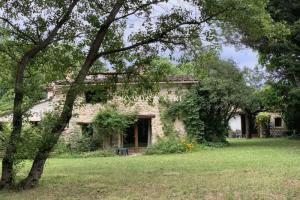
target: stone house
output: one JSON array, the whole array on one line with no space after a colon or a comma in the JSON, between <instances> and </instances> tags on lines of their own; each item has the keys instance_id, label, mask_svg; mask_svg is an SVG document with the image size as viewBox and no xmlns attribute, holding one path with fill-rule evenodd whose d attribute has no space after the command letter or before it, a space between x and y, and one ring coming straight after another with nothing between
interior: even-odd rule
<instances>
[{"instance_id":1,"label":"stone house","mask_svg":"<svg viewBox=\"0 0 300 200\"><path fill-rule=\"evenodd\" d=\"M91 75L86 78L85 82L86 90L78 96L71 120L65 130L62 138L67 142L75 138L79 138L83 135L88 135L93 136L95 133L91 125L94 118L98 112L106 107L115 107L119 112L126 113L133 112L137 113L138 120L127 129L125 133L104 138L103 143L103 147L133 147L137 149L141 147L146 147L156 142L158 138L164 136L163 125L161 117L162 107L159 102L159 98L166 98L170 101L180 101L186 90L199 81L187 76L177 76L169 77L164 81L158 82L159 92L154 97L150 104L147 98L136 98L129 103L124 102L124 97L116 96L104 103L101 98L96 98L96 101L91 101L92 97L98 95L93 91L88 88L93 88L106 79L106 76L100 75ZM31 108L25 120L33 124L37 124L47 112L53 111L56 107L60 105L64 99L66 89L69 85L70 81L56 81L47 87L47 99L43 100L39 102ZM252 137L263 137L255 128L253 124L241 110L229 120L229 125L232 131L239 134L239 136L244 136L251 132ZM285 126L280 113L270 113L271 117L271 136L282 136L288 131ZM186 135L185 126L181 120L176 119L174 123L174 130L182 136ZM0 116L0 123L12 121L12 114ZM117 86L121 84L117 82Z\"/></svg>"},{"instance_id":2,"label":"stone house","mask_svg":"<svg viewBox=\"0 0 300 200\"><path fill-rule=\"evenodd\" d=\"M133 147L137 149L141 147L145 147L156 142L158 138L164 136L163 128L163 124L161 120L161 107L159 102L159 98L166 98L170 101L181 101L182 96L186 90L199 81L187 76L177 76L169 77L164 81L158 82L159 92L153 97L153 101L149 104L149 99L145 98L136 98L127 104L123 98L125 97L116 96L104 103L99 99L96 98L96 101L91 102L93 95L96 95L94 91L90 91L88 87L95 88L95 83L101 83L106 77L102 75L91 75L86 78L85 83L87 90L78 96L73 112L73 116L70 121L63 134L63 138L67 142L73 139L87 134L92 136L94 131L91 125L93 119L100 110L105 108L114 106L120 112L124 113L133 112L137 113L137 122L129 127L125 133L104 138L103 143L103 147ZM64 99L66 88L70 84L66 81L56 81L47 88L47 99L44 100L38 103L29 111L31 115L26 119L33 124L35 124L39 122L46 112L52 111L56 107L61 104ZM184 125L182 121L177 118L174 123L174 130L181 135L185 135L186 133ZM11 121L12 117L11 115L8 115L0 117L0 122L7 122Z\"/></svg>"}]
</instances>

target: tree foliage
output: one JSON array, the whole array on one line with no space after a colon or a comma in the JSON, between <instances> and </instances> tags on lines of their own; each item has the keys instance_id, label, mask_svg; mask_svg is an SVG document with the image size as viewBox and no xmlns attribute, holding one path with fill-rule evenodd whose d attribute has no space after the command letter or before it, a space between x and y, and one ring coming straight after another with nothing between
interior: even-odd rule
<instances>
[{"instance_id":1,"label":"tree foliage","mask_svg":"<svg viewBox=\"0 0 300 200\"><path fill-rule=\"evenodd\" d=\"M203 55L198 56L192 62L185 64L181 67L193 69L192 74L198 78L199 82L196 86L189 90L187 94L183 99L183 100L170 106L168 110L170 115L180 117L185 123L188 134L197 138L198 142L224 142L229 128L228 125L229 120L242 105L247 87L242 74L237 67L232 61L226 61L222 60L216 55L207 58L213 62L207 61L203 63ZM210 62L210 66L206 64Z\"/></svg>"},{"instance_id":2,"label":"tree foliage","mask_svg":"<svg viewBox=\"0 0 300 200\"><path fill-rule=\"evenodd\" d=\"M284 116L284 118L286 126L292 130L295 130L299 135L300 131L300 110L299 112L300 106L300 90L299 88L295 88L290 92L288 97L287 98L288 103L286 105Z\"/></svg>"},{"instance_id":3,"label":"tree foliage","mask_svg":"<svg viewBox=\"0 0 300 200\"><path fill-rule=\"evenodd\" d=\"M300 40L299 36L300 30L300 18L299 14L300 10L300 3L296 0L292 0L288 2L280 0L271 0L268 5L267 9L271 16L274 21L281 22L285 23L288 30L289 30L290 34L283 38L279 40L273 41L266 41L260 46L261 58L266 64L268 70L273 73L274 77L282 81L287 81L294 85L300 86L299 78L300 76L300 63L299 59L300 51Z\"/></svg>"},{"instance_id":4,"label":"tree foliage","mask_svg":"<svg viewBox=\"0 0 300 200\"><path fill-rule=\"evenodd\" d=\"M273 99L280 99L279 110L284 113L286 125L289 129L293 129L299 132L299 128L296 122L299 122L300 111L299 102L299 95L297 95L300 85L300 62L299 58L300 54L300 36L299 38L300 30L300 3L296 0L287 1L279 0L270 0L267 5L266 9L269 13L273 20L273 21L285 24L285 29L287 34L281 34L282 36L273 40L264 36L254 43L260 53L261 61L267 68L271 75L271 79L273 91L276 91L277 98Z\"/></svg>"}]
</instances>

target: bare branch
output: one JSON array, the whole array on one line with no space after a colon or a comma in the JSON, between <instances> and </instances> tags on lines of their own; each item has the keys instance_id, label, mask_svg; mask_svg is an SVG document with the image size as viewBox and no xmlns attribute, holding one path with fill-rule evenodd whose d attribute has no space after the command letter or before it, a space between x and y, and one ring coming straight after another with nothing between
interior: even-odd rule
<instances>
[{"instance_id":1,"label":"bare branch","mask_svg":"<svg viewBox=\"0 0 300 200\"><path fill-rule=\"evenodd\" d=\"M16 31L10 31L13 33L24 39L29 39L32 43L37 44L37 41L33 38L27 34L17 27L18 26L14 24L6 18L2 17L0 17L0 19L7 23L10 27L11 27Z\"/></svg>"},{"instance_id":2,"label":"bare branch","mask_svg":"<svg viewBox=\"0 0 300 200\"><path fill-rule=\"evenodd\" d=\"M104 5L102 5L96 0L90 0L94 3L96 3L94 4L98 7L97 8L105 12L105 14L109 14L110 12L109 11L104 9L103 6Z\"/></svg>"},{"instance_id":3,"label":"bare branch","mask_svg":"<svg viewBox=\"0 0 300 200\"><path fill-rule=\"evenodd\" d=\"M86 34L81 32L79 33L78 33L72 36L73 37L67 36L62 36L58 37L54 40L53 41L53 42L57 42L63 40L68 40L66 39L71 40L75 40L75 39L84 35Z\"/></svg>"},{"instance_id":4,"label":"bare branch","mask_svg":"<svg viewBox=\"0 0 300 200\"><path fill-rule=\"evenodd\" d=\"M162 0L155 0L155 1L147 3L141 5L136 8L131 12L120 17L117 17L115 20L115 21L126 18L127 17L133 15L139 11L148 7L154 4L156 4L164 1Z\"/></svg>"},{"instance_id":5,"label":"bare branch","mask_svg":"<svg viewBox=\"0 0 300 200\"><path fill-rule=\"evenodd\" d=\"M106 56L112 54L121 52L133 49L143 45L149 44L157 42L162 41L161 37L162 38L166 35L173 30L174 30L183 25L192 24L191 22L187 22L185 23L181 23L162 32L157 34L153 37L143 41L139 42L136 43L130 46L129 46L122 48L111 50L105 51L98 54L98 58L102 56ZM192 23L195 24L197 23Z\"/></svg>"},{"instance_id":6,"label":"bare branch","mask_svg":"<svg viewBox=\"0 0 300 200\"><path fill-rule=\"evenodd\" d=\"M68 21L74 8L79 1L80 0L73 0L69 7L67 11L57 23L53 30L49 32L48 37L40 44L41 48L43 48L52 42L53 39L57 34L59 30L64 24L67 20Z\"/></svg>"},{"instance_id":7,"label":"bare branch","mask_svg":"<svg viewBox=\"0 0 300 200\"><path fill-rule=\"evenodd\" d=\"M162 42L167 42L161 38L165 37L168 33L169 33L174 30L175 30L180 27L186 25L200 25L211 20L217 16L227 11L228 10L223 10L219 12L204 19L200 21L194 20L183 22L166 29L159 33L154 34L154 36L147 39L143 41L138 42L129 46L117 49L110 50L102 52L101 52L98 54L97 59L103 56L107 56L108 55L117 53L133 49L143 45L145 45L161 41Z\"/></svg>"}]
</instances>

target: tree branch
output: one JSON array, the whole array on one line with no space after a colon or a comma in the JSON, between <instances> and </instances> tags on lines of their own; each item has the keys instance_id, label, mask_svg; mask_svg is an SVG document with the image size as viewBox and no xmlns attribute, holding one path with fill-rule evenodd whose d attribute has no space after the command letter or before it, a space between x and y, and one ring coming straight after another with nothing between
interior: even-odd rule
<instances>
[{"instance_id":1,"label":"tree branch","mask_svg":"<svg viewBox=\"0 0 300 200\"><path fill-rule=\"evenodd\" d=\"M143 9L147 8L147 7L152 5L155 4L162 2L164 1L162 0L157 0L147 3L143 4L139 6L134 10L131 12L120 17L118 17L114 20L116 21L122 19L123 19L134 14Z\"/></svg>"},{"instance_id":2,"label":"tree branch","mask_svg":"<svg viewBox=\"0 0 300 200\"><path fill-rule=\"evenodd\" d=\"M38 42L33 38L18 28L17 25L14 24L6 18L2 17L0 17L0 19L7 23L9 26L13 28L16 32L12 31L10 31L16 35L20 36L21 38L28 39L34 44L36 45Z\"/></svg>"},{"instance_id":3,"label":"tree branch","mask_svg":"<svg viewBox=\"0 0 300 200\"><path fill-rule=\"evenodd\" d=\"M106 56L112 54L118 53L136 48L140 46L157 42L160 40L170 32L184 25L200 25L208 21L213 19L215 17L227 11L228 10L223 10L219 12L204 19L200 21L193 20L180 23L163 31L159 33L157 33L151 38L147 39L143 41L138 42L129 46L117 49L114 49L106 51L101 52L97 55L97 59L103 56Z\"/></svg>"},{"instance_id":4,"label":"tree branch","mask_svg":"<svg viewBox=\"0 0 300 200\"><path fill-rule=\"evenodd\" d=\"M69 7L68 7L67 11L57 23L53 30L49 32L48 36L45 40L41 42L40 47L40 49L42 49L52 42L54 38L57 34L59 30L64 24L67 20L68 21L74 8L79 1L80 0L73 0Z\"/></svg>"}]
</instances>

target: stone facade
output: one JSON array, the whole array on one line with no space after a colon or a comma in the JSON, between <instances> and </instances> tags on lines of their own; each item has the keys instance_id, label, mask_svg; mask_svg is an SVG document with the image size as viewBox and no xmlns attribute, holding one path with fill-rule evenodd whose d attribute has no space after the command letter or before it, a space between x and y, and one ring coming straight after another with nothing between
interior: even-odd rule
<instances>
[{"instance_id":1,"label":"stone facade","mask_svg":"<svg viewBox=\"0 0 300 200\"><path fill-rule=\"evenodd\" d=\"M117 110L124 113L133 112L137 113L139 119L147 119L149 122L148 135L148 145L156 142L157 139L164 136L163 128L163 124L160 117L161 111L161 106L159 102L159 98L166 98L172 101L180 101L182 96L190 86L196 83L196 81L178 80L180 81L171 81L158 83L160 89L157 95L155 95L153 102L149 103L148 99L138 98L128 103L121 97L117 96L105 103L100 103L92 104L87 102L84 94L79 95L76 101L73 112L73 116L65 130L62 138L67 142L73 139L79 138L83 135L82 127L92 122L98 111L107 107L116 107ZM48 99L32 108L30 111L33 117L29 117L28 121L39 121L45 113L63 104L63 100L65 99L65 93L68 86L67 84L56 83L48 87ZM186 135L185 128L183 122L178 119L174 123L174 130L181 136ZM103 146L108 146L113 144L118 146L122 146L123 139L119 136L116 136L112 138L108 138L109 142L105 140ZM92 82L87 84L93 84Z\"/></svg>"},{"instance_id":2,"label":"stone facade","mask_svg":"<svg viewBox=\"0 0 300 200\"><path fill-rule=\"evenodd\" d=\"M288 131L288 130L285 125L284 121L281 114L279 113L270 113L271 118L270 121L271 128L270 131L271 136L277 137L286 135Z\"/></svg>"},{"instance_id":3,"label":"stone facade","mask_svg":"<svg viewBox=\"0 0 300 200\"><path fill-rule=\"evenodd\" d=\"M83 135L83 126L91 123L97 112L106 107L110 107L114 106L118 111L126 113L131 112L129 113L135 112L140 120L146 122L146 124L144 128L148 130L148 145L156 142L157 139L164 136L163 128L163 124L161 120L161 106L159 102L159 98L166 98L171 101L181 101L181 98L188 88L198 82L188 77L171 77L171 79L159 83L159 90L158 94L154 96L153 102L149 103L148 99L142 98L138 98L128 103L121 97L117 96L105 103L100 103L92 104L86 102L86 98L84 94L79 95L76 101L73 111L73 116L69 122L68 126L65 128L62 139L65 141L75 140ZM47 112L50 112L62 105L65 98L65 94L70 83L63 81L56 81L47 88L47 99L44 100L38 103L30 109L25 120L31 122L36 123L40 121ZM104 141L104 146L108 146L113 144L121 147L124 139L120 135L107 139L111 141ZM181 136L187 135L185 129L183 122L178 119L174 123L174 130ZM91 85L95 86L96 81L103 81L103 77L99 77L93 78L87 77L86 82L87 89ZM4 116L0 116L0 122L11 122L13 116L9 114Z\"/></svg>"}]
</instances>

